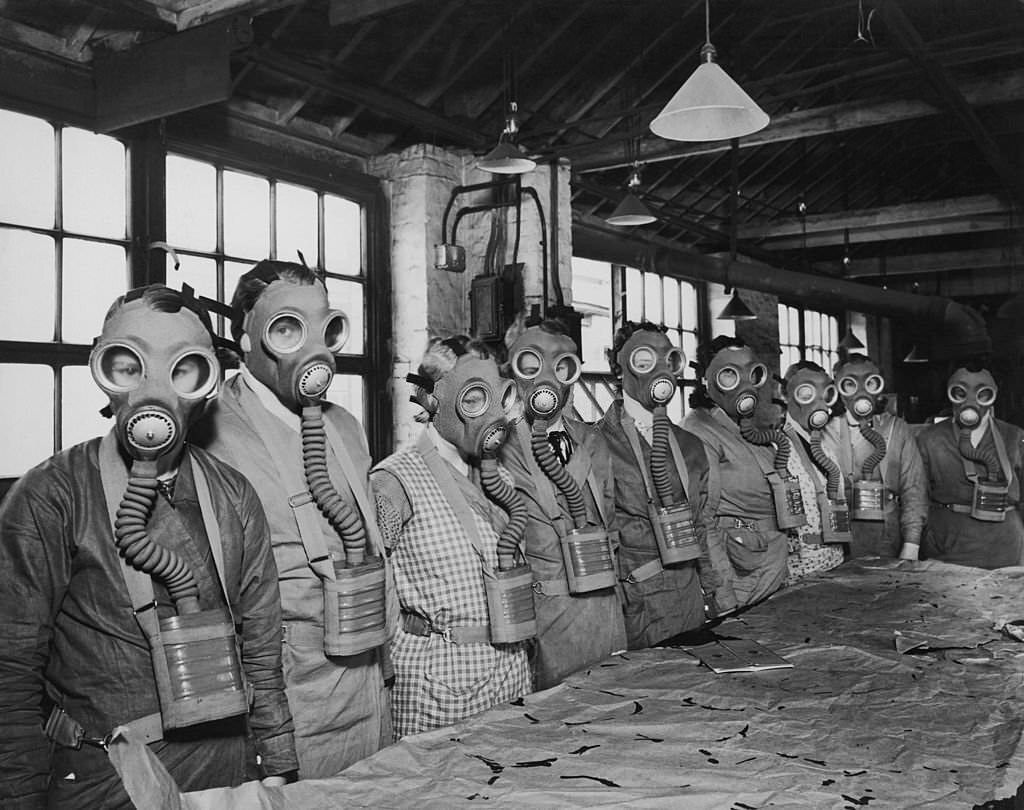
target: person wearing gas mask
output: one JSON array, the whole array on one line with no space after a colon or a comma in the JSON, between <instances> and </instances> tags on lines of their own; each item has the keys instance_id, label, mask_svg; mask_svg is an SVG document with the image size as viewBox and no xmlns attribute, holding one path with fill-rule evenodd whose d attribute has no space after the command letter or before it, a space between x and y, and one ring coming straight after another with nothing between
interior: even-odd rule
<instances>
[{"instance_id":1,"label":"person wearing gas mask","mask_svg":"<svg viewBox=\"0 0 1024 810\"><path fill-rule=\"evenodd\" d=\"M610 457L605 439L592 427L568 416L572 387L582 371L576 345L557 320L545 320L522 330L509 344L507 374L515 381L523 414L501 456L527 509L528 519L525 535L525 553L533 573L538 634L533 664L537 689L546 689L563 681L566 676L626 648L626 636L614 569L614 495Z\"/></svg>"},{"instance_id":2,"label":"person wearing gas mask","mask_svg":"<svg viewBox=\"0 0 1024 810\"><path fill-rule=\"evenodd\" d=\"M684 427L703 440L710 468L707 505L708 543L724 544L730 564L730 579L737 606L744 607L767 598L786 584L789 531L807 522L799 482L788 469L792 447L785 433L773 425L759 426L755 417L770 394L766 386L770 375L767 368L741 339L721 335L698 349L698 366L704 385L689 398L693 409L684 420Z\"/></svg>"},{"instance_id":3,"label":"person wearing gas mask","mask_svg":"<svg viewBox=\"0 0 1024 810\"><path fill-rule=\"evenodd\" d=\"M837 363L833 371L840 407L824 430L822 446L838 463L842 472L851 521L850 557L873 556L917 559L921 535L928 512L926 483L920 453L911 431L903 419L885 411L884 379L877 365L865 355L854 353Z\"/></svg>"},{"instance_id":4,"label":"person wearing gas mask","mask_svg":"<svg viewBox=\"0 0 1024 810\"><path fill-rule=\"evenodd\" d=\"M830 419L838 394L830 376L820 365L811 361L800 361L791 365L783 377L782 389L787 411L783 429L793 449L790 459L789 470L800 482L807 523L796 528L790 542L788 583L792 583L817 571L830 570L844 562L845 543L849 542L849 511L846 503L841 473L837 464L822 448L822 431Z\"/></svg>"},{"instance_id":5,"label":"person wearing gas mask","mask_svg":"<svg viewBox=\"0 0 1024 810\"><path fill-rule=\"evenodd\" d=\"M115 727L124 726L126 738L147 743L183 791L235 785L261 774L269 784L282 784L297 767L290 714L281 669L279 594L266 521L255 491L239 473L188 443L190 426L218 391L220 373L208 316L191 295L155 285L130 291L113 302L89 358L92 375L108 398L115 425L108 434L64 450L23 475L0 505L0 728L0 806L6 808L129 808L133 806L103 748ZM249 728L261 759L250 757Z\"/></svg>"},{"instance_id":6,"label":"person wearing gas mask","mask_svg":"<svg viewBox=\"0 0 1024 810\"><path fill-rule=\"evenodd\" d=\"M218 402L201 424L195 440L248 477L261 498L269 522L279 576L283 615L283 663L288 696L295 719L301 779L328 777L391 742L390 709L383 668L386 662L388 586L384 558L368 483L370 460L362 427L348 411L324 399L335 372L334 354L341 349L348 335L348 317L330 306L324 284L312 270L301 264L266 260L256 264L240 278L226 314L231 317L231 332L244 360L239 373L228 380Z\"/></svg>"},{"instance_id":7,"label":"person wearing gas mask","mask_svg":"<svg viewBox=\"0 0 1024 810\"><path fill-rule=\"evenodd\" d=\"M427 423L414 445L381 461L371 473L379 523L393 564L401 616L392 644L395 680L392 702L396 738L444 726L532 691L526 641L535 633L530 572L521 552L526 510L496 459L509 431L507 413L516 400L513 384L499 376L498 368L484 345L459 336L431 342L416 372L406 378L415 385L412 400L423 408L417 419Z\"/></svg>"},{"instance_id":8,"label":"person wearing gas mask","mask_svg":"<svg viewBox=\"0 0 1024 810\"><path fill-rule=\"evenodd\" d=\"M706 601L716 613L735 608L722 546L712 547L705 526L709 466L701 443L693 434L671 423L665 409L675 394L684 363L680 350L672 345L662 328L647 322L628 322L616 332L608 357L612 371L620 381L621 397L615 400L597 426L610 447L613 464L616 522L620 535L619 568L629 648L645 648L702 625L706 618Z\"/></svg>"},{"instance_id":9,"label":"person wearing gas mask","mask_svg":"<svg viewBox=\"0 0 1024 810\"><path fill-rule=\"evenodd\" d=\"M952 418L925 427L916 437L921 452L930 501L928 517L920 551L922 557L989 569L1022 564L1024 552L1024 525L1020 514L1021 478L1024 473L1024 430L996 418L993 411L999 389L991 373L982 362L973 360L957 366L947 381L947 397L952 409Z\"/></svg>"}]
</instances>

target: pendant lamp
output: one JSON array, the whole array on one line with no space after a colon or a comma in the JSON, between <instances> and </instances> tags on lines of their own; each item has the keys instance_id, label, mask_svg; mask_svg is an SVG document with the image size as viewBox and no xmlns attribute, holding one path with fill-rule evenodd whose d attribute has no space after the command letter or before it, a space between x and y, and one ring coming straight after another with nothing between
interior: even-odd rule
<instances>
[{"instance_id":1,"label":"pendant lamp","mask_svg":"<svg viewBox=\"0 0 1024 810\"><path fill-rule=\"evenodd\" d=\"M517 103L512 100L506 115L504 128L495 147L476 163L480 169L493 173L510 175L523 174L536 168L536 162L526 156L516 141L520 126Z\"/></svg>"},{"instance_id":2,"label":"pendant lamp","mask_svg":"<svg viewBox=\"0 0 1024 810\"><path fill-rule=\"evenodd\" d=\"M756 314L742 301L738 294L738 290L734 288L732 293L732 297L717 317L717 319L724 320L753 320L757 318Z\"/></svg>"},{"instance_id":3,"label":"pendant lamp","mask_svg":"<svg viewBox=\"0 0 1024 810\"><path fill-rule=\"evenodd\" d=\"M709 0L705 0L706 22L706 40L701 49L701 63L650 124L650 130L663 139L682 141L714 141L740 137L762 130L769 122L770 118L716 62L716 50L710 41Z\"/></svg>"},{"instance_id":4,"label":"pendant lamp","mask_svg":"<svg viewBox=\"0 0 1024 810\"><path fill-rule=\"evenodd\" d=\"M903 363L913 364L918 363L924 363L928 362L928 359L923 352L919 350L916 344L915 344L903 359Z\"/></svg>"},{"instance_id":5,"label":"pendant lamp","mask_svg":"<svg viewBox=\"0 0 1024 810\"><path fill-rule=\"evenodd\" d=\"M848 327L843 337L838 344L838 348L842 348L848 351L852 350L865 348L863 342L853 333L851 328Z\"/></svg>"},{"instance_id":6,"label":"pendant lamp","mask_svg":"<svg viewBox=\"0 0 1024 810\"><path fill-rule=\"evenodd\" d=\"M639 165L634 163L627 186L629 191L618 204L611 215L604 220L609 224L615 226L639 226L653 223L658 219L634 192L640 187Z\"/></svg>"}]
</instances>

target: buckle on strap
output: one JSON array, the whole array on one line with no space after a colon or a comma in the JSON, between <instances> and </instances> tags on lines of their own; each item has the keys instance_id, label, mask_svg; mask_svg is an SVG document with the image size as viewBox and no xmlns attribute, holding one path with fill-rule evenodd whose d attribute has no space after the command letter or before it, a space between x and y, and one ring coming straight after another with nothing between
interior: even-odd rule
<instances>
[{"instance_id":1,"label":"buckle on strap","mask_svg":"<svg viewBox=\"0 0 1024 810\"><path fill-rule=\"evenodd\" d=\"M312 493L307 490L288 497L288 504L293 509L299 508L313 502L314 499Z\"/></svg>"}]
</instances>

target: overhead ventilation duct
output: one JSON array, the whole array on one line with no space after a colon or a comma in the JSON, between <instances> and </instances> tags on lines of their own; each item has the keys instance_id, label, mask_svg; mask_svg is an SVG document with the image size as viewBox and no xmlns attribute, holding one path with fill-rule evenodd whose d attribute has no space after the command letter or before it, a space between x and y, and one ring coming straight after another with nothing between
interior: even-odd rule
<instances>
[{"instance_id":1,"label":"overhead ventilation duct","mask_svg":"<svg viewBox=\"0 0 1024 810\"><path fill-rule=\"evenodd\" d=\"M976 310L943 297L906 293L815 274L795 272L774 267L759 261L737 261L664 248L653 248L651 244L605 232L600 229L577 223L573 230L573 251L576 256L632 266L644 266L666 275L696 279L779 295L815 308L847 309L892 318L915 320L931 324L935 328L929 354L931 359L947 359L991 352L991 343L984 320Z\"/></svg>"}]
</instances>

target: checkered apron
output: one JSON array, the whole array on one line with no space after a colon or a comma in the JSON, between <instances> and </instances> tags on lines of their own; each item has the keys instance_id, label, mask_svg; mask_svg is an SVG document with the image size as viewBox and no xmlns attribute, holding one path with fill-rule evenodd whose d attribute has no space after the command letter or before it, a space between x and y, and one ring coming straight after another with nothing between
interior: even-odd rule
<instances>
[{"instance_id":1,"label":"checkered apron","mask_svg":"<svg viewBox=\"0 0 1024 810\"><path fill-rule=\"evenodd\" d=\"M821 536L821 517L816 494L822 485L820 474L804 449L799 436L793 431L786 431L793 447L787 465L787 471L798 479L807 519L805 524L797 528L789 540L789 555L787 559L788 575L787 583L792 584L817 571L832 570L844 561L844 553L842 544L823 544Z\"/></svg>"},{"instance_id":2,"label":"checkered apron","mask_svg":"<svg viewBox=\"0 0 1024 810\"><path fill-rule=\"evenodd\" d=\"M488 624L488 613L480 557L419 451L414 448L387 458L377 468L389 471L401 482L413 511L391 556L401 609L429 619L435 628ZM391 699L396 738L450 724L499 703L530 692L531 680L525 643L495 646L487 643L454 644L437 632L424 637L406 632L400 625L391 649L396 678ZM498 534L490 519L490 505L479 491L453 473L470 505L488 567L497 566L496 546Z\"/></svg>"}]
</instances>

